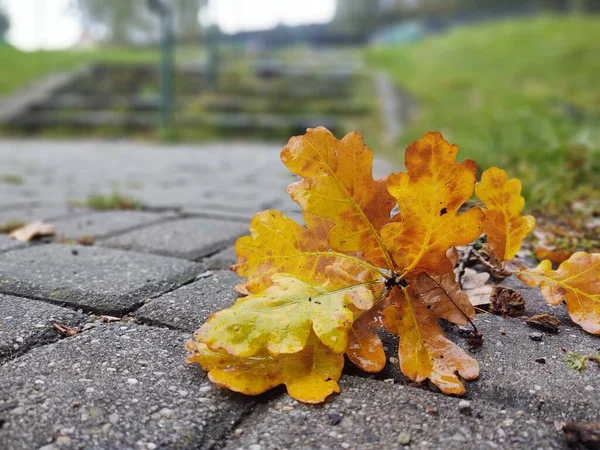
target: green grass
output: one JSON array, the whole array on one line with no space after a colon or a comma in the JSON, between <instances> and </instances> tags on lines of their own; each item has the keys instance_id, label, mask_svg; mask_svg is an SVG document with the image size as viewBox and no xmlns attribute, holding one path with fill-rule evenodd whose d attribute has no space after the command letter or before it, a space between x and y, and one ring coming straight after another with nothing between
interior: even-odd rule
<instances>
[{"instance_id":1,"label":"green grass","mask_svg":"<svg viewBox=\"0 0 600 450\"><path fill-rule=\"evenodd\" d=\"M405 145L430 130L439 130L460 148L459 158L474 158L482 169L496 164L522 180L525 194L530 206L537 209L547 208L561 210L569 201L586 196L593 202L600 198L600 17L543 17L467 27L411 45L380 47L367 50L366 57L372 66L388 70L397 82L414 96L418 104L418 113L407 127L394 153L399 156Z\"/></svg>"},{"instance_id":2,"label":"green grass","mask_svg":"<svg viewBox=\"0 0 600 450\"><path fill-rule=\"evenodd\" d=\"M0 72L0 95L9 93L44 75L54 72L64 71L78 67L83 64L98 61L113 63L131 62L140 63L157 61L159 56L157 50L147 49L98 49L87 51L54 51L22 52L8 46L0 46L0 60L3 68Z\"/></svg>"},{"instance_id":3,"label":"green grass","mask_svg":"<svg viewBox=\"0 0 600 450\"><path fill-rule=\"evenodd\" d=\"M143 209L143 205L140 201L115 191L111 195L93 194L89 195L86 202L74 201L70 202L72 206L81 207L85 207L100 211L113 210L139 210Z\"/></svg>"}]
</instances>

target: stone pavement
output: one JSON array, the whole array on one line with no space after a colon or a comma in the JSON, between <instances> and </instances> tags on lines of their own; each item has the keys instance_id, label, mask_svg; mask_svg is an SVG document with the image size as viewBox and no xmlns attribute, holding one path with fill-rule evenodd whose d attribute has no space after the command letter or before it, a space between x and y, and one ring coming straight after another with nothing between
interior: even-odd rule
<instances>
[{"instance_id":1,"label":"stone pavement","mask_svg":"<svg viewBox=\"0 0 600 450\"><path fill-rule=\"evenodd\" d=\"M0 234L0 449L219 449L394 449L564 448L565 442L559 427L567 420L585 421L600 420L600 367L592 365L581 374L565 366L566 352L592 353L600 350L600 339L584 333L562 312L560 333L535 341L528 337L532 330L520 320L480 314L475 321L484 333L484 347L475 355L482 367L481 379L468 383L467 406L458 399L409 385L398 370L395 355L398 341L383 335L391 361L382 373L369 377L347 366L341 382L341 393L320 406L301 405L286 396L281 387L254 399L214 387L197 366L185 366L183 343L212 312L234 303L237 276L225 269L236 259L231 244L247 231L247 221L255 211L275 206L299 218L298 208L284 194L285 186L295 179L278 160L279 146L242 143L168 147L128 142L54 142L0 141L0 174L21 176L22 184L0 184L0 221L44 219L54 224L61 239L20 245ZM69 206L72 200L84 200L91 194L117 192L139 199L147 208L143 211L98 211ZM525 293L528 314L550 311L537 291L508 280ZM83 328L83 332L66 338L51 325ZM467 345L456 329L448 329L449 337L460 345ZM78 239L94 237L94 246L72 244ZM382 176L391 168L380 161L377 170Z\"/></svg>"}]
</instances>

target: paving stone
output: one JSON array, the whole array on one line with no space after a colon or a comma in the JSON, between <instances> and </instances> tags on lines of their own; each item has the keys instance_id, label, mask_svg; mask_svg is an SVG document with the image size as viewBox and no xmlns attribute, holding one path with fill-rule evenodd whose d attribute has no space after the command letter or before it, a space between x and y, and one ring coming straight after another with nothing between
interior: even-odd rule
<instances>
[{"instance_id":1,"label":"paving stone","mask_svg":"<svg viewBox=\"0 0 600 450\"><path fill-rule=\"evenodd\" d=\"M26 223L34 221L52 221L58 218L67 216L72 214L81 213L81 210L78 210L61 205L45 205L43 206L29 206L12 209L8 209L0 211L0 224L6 223L12 221L17 221Z\"/></svg>"},{"instance_id":2,"label":"paving stone","mask_svg":"<svg viewBox=\"0 0 600 450\"><path fill-rule=\"evenodd\" d=\"M61 335L51 326L55 323L72 327L76 327L87 321L87 316L69 309L46 303L42 301L33 300L0 294L0 364L8 359L16 357L34 347L58 340Z\"/></svg>"},{"instance_id":3,"label":"paving stone","mask_svg":"<svg viewBox=\"0 0 600 450\"><path fill-rule=\"evenodd\" d=\"M108 314L122 314L130 311L150 296L162 293L193 278L196 274L197 268L196 264L182 260L97 247L88 247L52 244L33 246L22 250L0 254L0 292L21 296L46 299L58 303L62 303Z\"/></svg>"},{"instance_id":4,"label":"paving stone","mask_svg":"<svg viewBox=\"0 0 600 450\"><path fill-rule=\"evenodd\" d=\"M146 322L163 325L188 331L194 331L214 312L229 306L238 298L233 287L243 279L229 271L218 271L208 277L187 285L149 301L136 312L136 318Z\"/></svg>"},{"instance_id":5,"label":"paving stone","mask_svg":"<svg viewBox=\"0 0 600 450\"><path fill-rule=\"evenodd\" d=\"M472 354L480 364L481 374L478 380L467 383L467 399L482 399L518 409L526 409L550 416L559 421L574 420L600 420L600 395L590 395L585 386L591 386L600 391L600 368L591 365L581 373L569 368L565 362L568 351L583 354L597 354L600 350L600 337L588 334L570 320L561 307L556 307L555 315L563 320L558 334L543 333L542 341L536 342L529 338L529 334L538 330L526 325L523 318L505 318L490 314L478 314L474 322L483 334L484 343L482 348ZM527 304L526 314L548 312L549 308L537 289L521 289ZM400 372L397 364L388 363L384 371L376 375L379 379L393 378L400 381L406 380ZM387 355L397 356L397 339L383 332L384 344L388 349ZM463 348L467 347L465 339L459 335L455 327L447 327L447 336ZM511 281L510 285L519 286L519 281ZM546 358L546 363L536 362L541 358Z\"/></svg>"},{"instance_id":6,"label":"paving stone","mask_svg":"<svg viewBox=\"0 0 600 450\"><path fill-rule=\"evenodd\" d=\"M212 448L220 441L222 435L252 407L252 400L211 385L198 367L183 364L186 353L182 345L190 335L169 330L123 323L99 326L75 336L31 351L25 355L0 367L0 378L3 382L0 398L0 447L14 450L38 448L49 444L49 449L62 448L148 449L155 448L173 449Z\"/></svg>"},{"instance_id":7,"label":"paving stone","mask_svg":"<svg viewBox=\"0 0 600 450\"><path fill-rule=\"evenodd\" d=\"M219 270L224 269L228 269L229 267L237 262L237 258L234 246L231 246L213 255L206 258L201 261L201 265L206 269Z\"/></svg>"},{"instance_id":8,"label":"paving stone","mask_svg":"<svg viewBox=\"0 0 600 450\"><path fill-rule=\"evenodd\" d=\"M11 239L10 240L6 234L0 234L0 252L2 252L20 247L26 245L21 242Z\"/></svg>"},{"instance_id":9,"label":"paving stone","mask_svg":"<svg viewBox=\"0 0 600 450\"><path fill-rule=\"evenodd\" d=\"M321 407L299 404L284 394L258 406L255 412L236 428L229 436L226 449L260 449L264 450L290 448L315 449L400 449L404 448L421 449L501 449L564 448L565 439L557 432L551 419L538 418L528 411L520 411L484 401L471 401L472 415L461 414L459 410L460 399L445 396L410 387L374 380L346 377L340 382L341 392Z\"/></svg>"},{"instance_id":10,"label":"paving stone","mask_svg":"<svg viewBox=\"0 0 600 450\"><path fill-rule=\"evenodd\" d=\"M138 211L104 211L102 212L92 212L64 219L58 220L54 222L57 236L75 240L82 237L89 237L102 238L119 233L126 232L139 227L153 224L167 219L176 217L176 214L170 212L162 213L157 213Z\"/></svg>"},{"instance_id":11,"label":"paving stone","mask_svg":"<svg viewBox=\"0 0 600 450\"><path fill-rule=\"evenodd\" d=\"M194 260L219 250L231 244L240 236L247 233L248 228L246 224L230 221L210 219L186 218L150 226L102 241L103 246L184 258Z\"/></svg>"}]
</instances>

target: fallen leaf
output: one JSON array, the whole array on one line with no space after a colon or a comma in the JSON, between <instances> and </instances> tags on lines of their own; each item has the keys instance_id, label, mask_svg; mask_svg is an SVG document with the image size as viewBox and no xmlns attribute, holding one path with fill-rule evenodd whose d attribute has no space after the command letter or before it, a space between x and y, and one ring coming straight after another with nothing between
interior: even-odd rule
<instances>
[{"instance_id":1,"label":"fallen leaf","mask_svg":"<svg viewBox=\"0 0 600 450\"><path fill-rule=\"evenodd\" d=\"M549 304L556 305L565 302L568 311L572 320L588 332L594 334L600 334L600 253L589 254L582 252L577 252L566 261L562 263L556 271L552 269L552 263L548 260L544 260L535 269L523 269L517 272L519 279L529 286L539 286L544 297Z\"/></svg>"},{"instance_id":2,"label":"fallen leaf","mask_svg":"<svg viewBox=\"0 0 600 450\"><path fill-rule=\"evenodd\" d=\"M235 356L248 357L258 354L265 350L274 355L300 352L307 344L307 340L312 330L321 342L336 353L342 353L346 350L348 339L347 335L355 318L351 307L369 309L375 299L373 292L369 288L369 284L355 285L340 289L328 291L321 286L309 284L287 275L273 275L273 284L263 292L239 299L233 306L212 315L197 332L198 338L213 350L223 349Z\"/></svg>"},{"instance_id":3,"label":"fallen leaf","mask_svg":"<svg viewBox=\"0 0 600 450\"><path fill-rule=\"evenodd\" d=\"M557 317L547 314L538 314L530 317L524 321L530 326L552 333L558 333L559 327L561 322Z\"/></svg>"},{"instance_id":4,"label":"fallen leaf","mask_svg":"<svg viewBox=\"0 0 600 450\"><path fill-rule=\"evenodd\" d=\"M469 319L475 318L475 310L468 297L461 289L458 283L453 268L450 271L441 275L430 276L429 274L422 272L418 275L415 281L411 283L414 293L430 310L437 317L445 319L458 325L463 326L467 324ZM450 249L447 253L448 258L452 263L452 267L458 262L458 255L455 249Z\"/></svg>"},{"instance_id":5,"label":"fallen leaf","mask_svg":"<svg viewBox=\"0 0 600 450\"><path fill-rule=\"evenodd\" d=\"M573 447L577 446L580 447L582 446L587 449L592 450L600 450L600 422L592 422L580 424L570 421L565 424L563 429L568 445Z\"/></svg>"},{"instance_id":6,"label":"fallen leaf","mask_svg":"<svg viewBox=\"0 0 600 450\"><path fill-rule=\"evenodd\" d=\"M468 295L470 301L473 306L478 306L489 305L491 294L493 290L493 285L490 284L486 284L490 277L489 273L483 272L478 272L470 268L466 268L461 278L462 291Z\"/></svg>"},{"instance_id":7,"label":"fallen leaf","mask_svg":"<svg viewBox=\"0 0 600 450\"><path fill-rule=\"evenodd\" d=\"M389 175L387 182L388 191L398 200L401 219L383 226L381 234L385 246L389 249L397 268L402 274L427 272L431 275L447 273L453 268L445 255L448 248L459 245L466 245L479 237L483 229L484 212L477 206L459 215L458 210L472 195L474 189L477 167L474 161L466 160L461 163L455 163L458 147L445 141L441 133L427 133L421 140L412 143L406 150L405 164L408 172Z\"/></svg>"},{"instance_id":8,"label":"fallen leaf","mask_svg":"<svg viewBox=\"0 0 600 450\"><path fill-rule=\"evenodd\" d=\"M351 361L358 367L366 372L373 373L378 373L385 367L387 359L383 347L381 340L374 330L382 326L381 319L381 312L380 308L375 308L365 311L354 321L353 325L348 334L348 345L346 350L346 354Z\"/></svg>"},{"instance_id":9,"label":"fallen leaf","mask_svg":"<svg viewBox=\"0 0 600 450\"><path fill-rule=\"evenodd\" d=\"M520 317L524 315L525 309L525 301L519 291L503 286L496 285L493 289L490 299L490 306L489 310L492 314L496 314L511 317Z\"/></svg>"},{"instance_id":10,"label":"fallen leaf","mask_svg":"<svg viewBox=\"0 0 600 450\"><path fill-rule=\"evenodd\" d=\"M346 271L354 274L357 282L376 280L381 277L380 269L355 256L332 251L328 248L327 235L332 226L331 222L311 215L304 215L308 228L303 227L279 211L270 210L256 214L250 224L250 236L239 238L235 245L238 262L231 268L237 273L248 278L239 289L242 293L259 293L271 285L273 276L278 273L286 273L307 282L322 284L326 282L328 277L324 269L336 263L344 266Z\"/></svg>"},{"instance_id":11,"label":"fallen leaf","mask_svg":"<svg viewBox=\"0 0 600 450\"><path fill-rule=\"evenodd\" d=\"M476 360L469 356L459 347L446 338L443 331L437 322L437 318L427 308L424 304L416 299L410 287L402 290L394 288L390 295L390 305L383 312L383 324L388 331L400 336L399 348L398 353L402 373L412 380L420 383L428 379L438 386L443 393L457 395L464 395L466 390L458 375L468 380L476 379L479 374L479 366Z\"/></svg>"},{"instance_id":12,"label":"fallen leaf","mask_svg":"<svg viewBox=\"0 0 600 450\"><path fill-rule=\"evenodd\" d=\"M74 336L82 331L80 328L72 327L71 327L67 325L56 323L52 323L52 327L56 330L62 335L68 337Z\"/></svg>"},{"instance_id":13,"label":"fallen leaf","mask_svg":"<svg viewBox=\"0 0 600 450\"><path fill-rule=\"evenodd\" d=\"M390 213L396 202L387 191L385 180L374 180L372 175L373 155L371 149L366 146L360 133L356 132L348 134L341 140L337 140L330 131L322 127L309 129L305 135L292 138L281 153L281 159L288 169L304 179L290 185L287 190L291 197L302 207L303 211L331 220L335 224L328 235L328 242L331 249L342 252L365 252L373 255L370 259L378 262L383 259L387 268L392 269L391 261L378 232L382 225L390 221Z\"/></svg>"},{"instance_id":14,"label":"fallen leaf","mask_svg":"<svg viewBox=\"0 0 600 450\"><path fill-rule=\"evenodd\" d=\"M522 241L533 229L535 225L535 217L521 215L524 205L524 199L521 195L521 182L515 178L509 180L505 171L493 166L482 173L482 180L475 188L476 196L483 201L487 209L484 209L485 216L484 227L484 232L487 236L489 244L496 256L502 261L509 260L513 258L521 247Z\"/></svg>"},{"instance_id":15,"label":"fallen leaf","mask_svg":"<svg viewBox=\"0 0 600 450\"><path fill-rule=\"evenodd\" d=\"M281 384L285 384L289 395L295 399L307 403L321 403L331 394L339 392L338 382L344 365L344 355L333 352L312 335L307 340L307 344L299 353L272 355L265 351L248 358L234 356L224 351L213 351L195 335L194 340L186 341L186 349L192 353L187 359L188 363L199 363L208 374L210 380L220 386L248 395L257 395Z\"/></svg>"},{"instance_id":16,"label":"fallen leaf","mask_svg":"<svg viewBox=\"0 0 600 450\"><path fill-rule=\"evenodd\" d=\"M13 231L9 234L9 238L17 240L23 242L28 242L33 240L37 238L45 237L54 235L55 230L53 225L37 221L29 223Z\"/></svg>"}]
</instances>

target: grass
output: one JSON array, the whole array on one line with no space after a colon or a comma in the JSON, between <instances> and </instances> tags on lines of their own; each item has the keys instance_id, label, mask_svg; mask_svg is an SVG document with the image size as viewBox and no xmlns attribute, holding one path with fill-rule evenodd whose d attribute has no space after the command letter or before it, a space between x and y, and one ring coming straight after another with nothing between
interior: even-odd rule
<instances>
[{"instance_id":1,"label":"grass","mask_svg":"<svg viewBox=\"0 0 600 450\"><path fill-rule=\"evenodd\" d=\"M24 181L22 177L18 175L14 174L2 174L4 175L0 175L0 182L5 184L14 185L18 185L23 184Z\"/></svg>"},{"instance_id":2,"label":"grass","mask_svg":"<svg viewBox=\"0 0 600 450\"><path fill-rule=\"evenodd\" d=\"M100 211L113 210L139 210L143 209L143 204L139 201L121 193L117 192L108 195L94 194L89 195L85 202L74 201L70 202L72 206L81 207L85 207Z\"/></svg>"},{"instance_id":3,"label":"grass","mask_svg":"<svg viewBox=\"0 0 600 450\"><path fill-rule=\"evenodd\" d=\"M482 169L496 164L522 180L526 199L534 209L559 212L575 199L584 198L591 202L599 201L600 182L600 17L545 17L465 27L440 36L435 36L416 44L372 48L365 52L371 66L387 70L399 85L406 88L417 100L419 112L407 127L395 151L398 156L406 144L430 130L440 130L448 140L459 144L459 158L474 158Z\"/></svg>"},{"instance_id":4,"label":"grass","mask_svg":"<svg viewBox=\"0 0 600 450\"><path fill-rule=\"evenodd\" d=\"M141 63L158 61L158 50L148 49L116 49L104 48L87 51L51 51L23 52L8 46L0 46L0 60L3 66L10 69L0 70L0 95L9 93L44 75L54 72L64 71L76 68L83 64L99 61L111 63Z\"/></svg>"}]
</instances>

